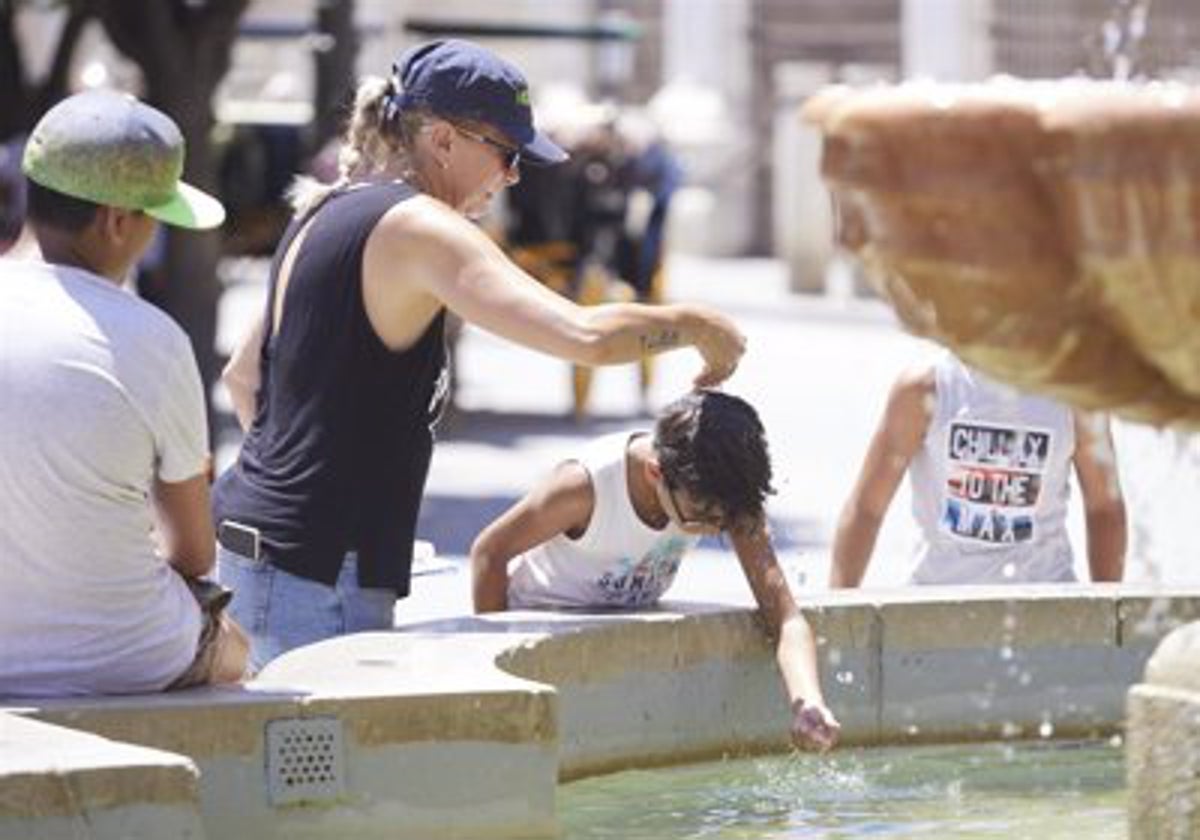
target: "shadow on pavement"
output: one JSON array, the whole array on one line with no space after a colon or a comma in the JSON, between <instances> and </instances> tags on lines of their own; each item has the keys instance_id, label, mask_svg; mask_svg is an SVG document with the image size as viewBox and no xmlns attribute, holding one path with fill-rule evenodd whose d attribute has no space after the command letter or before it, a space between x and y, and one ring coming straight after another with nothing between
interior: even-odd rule
<instances>
[{"instance_id":1,"label":"shadow on pavement","mask_svg":"<svg viewBox=\"0 0 1200 840\"><path fill-rule=\"evenodd\" d=\"M472 542L481 530L518 500L519 496L494 495L474 496L425 494L417 528L418 537L433 543L438 557L468 555ZM801 550L819 549L827 543L821 531L821 523L814 520L769 516L773 544L778 554ZM704 537L699 544L699 548L732 553L730 542L714 537Z\"/></svg>"},{"instance_id":2,"label":"shadow on pavement","mask_svg":"<svg viewBox=\"0 0 1200 840\"><path fill-rule=\"evenodd\" d=\"M439 557L450 555L467 555L474 539L484 527L518 500L518 496L467 496L431 494L427 493L423 499L417 526L417 538L432 542Z\"/></svg>"}]
</instances>

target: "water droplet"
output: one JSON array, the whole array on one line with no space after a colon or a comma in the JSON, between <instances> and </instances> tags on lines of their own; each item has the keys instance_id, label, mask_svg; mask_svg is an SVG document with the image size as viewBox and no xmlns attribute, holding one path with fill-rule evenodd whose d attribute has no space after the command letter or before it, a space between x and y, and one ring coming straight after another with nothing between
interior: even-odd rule
<instances>
[{"instance_id":1,"label":"water droplet","mask_svg":"<svg viewBox=\"0 0 1200 840\"><path fill-rule=\"evenodd\" d=\"M1123 738L1121 734L1117 733L1110 738L1108 742L1111 747L1119 749L1123 746Z\"/></svg>"},{"instance_id":2,"label":"water droplet","mask_svg":"<svg viewBox=\"0 0 1200 840\"><path fill-rule=\"evenodd\" d=\"M1025 686L1030 685L1032 678L1030 672L1026 671L1022 672L1018 680L1021 686Z\"/></svg>"},{"instance_id":3,"label":"water droplet","mask_svg":"<svg viewBox=\"0 0 1200 840\"><path fill-rule=\"evenodd\" d=\"M854 680L854 676L853 672L848 670L837 672L836 677L837 682L844 685L852 684Z\"/></svg>"},{"instance_id":4,"label":"water droplet","mask_svg":"<svg viewBox=\"0 0 1200 840\"><path fill-rule=\"evenodd\" d=\"M950 93L940 93L935 93L929 97L929 104L936 109L941 110L948 110L954 106L955 102L955 97Z\"/></svg>"},{"instance_id":5,"label":"water droplet","mask_svg":"<svg viewBox=\"0 0 1200 840\"><path fill-rule=\"evenodd\" d=\"M1017 724L1010 721L1006 721L1002 724L1001 731L1001 736L1004 738L1013 738L1018 737L1021 733L1021 727Z\"/></svg>"},{"instance_id":6,"label":"water droplet","mask_svg":"<svg viewBox=\"0 0 1200 840\"><path fill-rule=\"evenodd\" d=\"M1053 734L1054 728L1050 721L1046 720L1041 723L1038 729L1038 733L1041 738L1046 739L1050 738Z\"/></svg>"},{"instance_id":7,"label":"water droplet","mask_svg":"<svg viewBox=\"0 0 1200 840\"><path fill-rule=\"evenodd\" d=\"M1015 563L1009 562L1004 565L1001 570L1003 578L1011 580L1016 576L1016 567Z\"/></svg>"},{"instance_id":8,"label":"water droplet","mask_svg":"<svg viewBox=\"0 0 1200 840\"><path fill-rule=\"evenodd\" d=\"M915 724L910 724L905 730L906 734L911 736L915 736L920 733L920 728Z\"/></svg>"},{"instance_id":9,"label":"water droplet","mask_svg":"<svg viewBox=\"0 0 1200 840\"><path fill-rule=\"evenodd\" d=\"M1003 620L1003 625L1006 631L1011 631L1015 630L1018 623L1016 616L1011 613L1006 613Z\"/></svg>"},{"instance_id":10,"label":"water droplet","mask_svg":"<svg viewBox=\"0 0 1200 840\"><path fill-rule=\"evenodd\" d=\"M999 655L1002 660L1007 661L1012 659L1014 654L1013 648L1009 645L1004 645L999 650Z\"/></svg>"}]
</instances>

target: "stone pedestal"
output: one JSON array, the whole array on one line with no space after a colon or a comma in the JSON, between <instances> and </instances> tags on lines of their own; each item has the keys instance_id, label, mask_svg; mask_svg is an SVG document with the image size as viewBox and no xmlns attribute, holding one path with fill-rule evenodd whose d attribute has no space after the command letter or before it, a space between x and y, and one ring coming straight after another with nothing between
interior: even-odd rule
<instances>
[{"instance_id":1,"label":"stone pedestal","mask_svg":"<svg viewBox=\"0 0 1200 840\"><path fill-rule=\"evenodd\" d=\"M1148 663L1144 682L1133 687L1128 695L1128 733L1126 749L1130 799L1130 840L1189 840L1200 837L1200 621L1176 629L1162 641Z\"/></svg>"}]
</instances>

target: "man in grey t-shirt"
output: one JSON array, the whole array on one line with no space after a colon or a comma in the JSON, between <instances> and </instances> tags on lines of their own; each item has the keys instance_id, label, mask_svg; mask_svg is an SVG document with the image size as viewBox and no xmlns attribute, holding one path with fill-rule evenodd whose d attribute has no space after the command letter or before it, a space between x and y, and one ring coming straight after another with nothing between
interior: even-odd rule
<instances>
[{"instance_id":1,"label":"man in grey t-shirt","mask_svg":"<svg viewBox=\"0 0 1200 840\"><path fill-rule=\"evenodd\" d=\"M28 212L43 260L0 260L0 511L0 639L0 696L42 696L138 692L239 678L247 650L235 626L192 593L205 591L197 579L213 569L214 551L207 482L208 447L203 392L189 340L169 317L120 289L120 284L152 239L159 220L187 228L218 226L225 215L218 201L178 181L183 162L183 140L170 118L128 96L98 90L66 99L44 115L29 139L23 162L29 185Z\"/></svg>"}]
</instances>

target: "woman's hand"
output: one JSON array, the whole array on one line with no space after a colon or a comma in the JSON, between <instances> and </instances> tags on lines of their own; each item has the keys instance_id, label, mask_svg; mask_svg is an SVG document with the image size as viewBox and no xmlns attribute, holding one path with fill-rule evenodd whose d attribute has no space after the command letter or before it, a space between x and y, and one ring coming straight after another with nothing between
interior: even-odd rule
<instances>
[{"instance_id":1,"label":"woman's hand","mask_svg":"<svg viewBox=\"0 0 1200 840\"><path fill-rule=\"evenodd\" d=\"M704 359L705 367L694 379L695 387L710 387L718 385L728 379L735 372L741 357L745 351L746 341L745 337L729 318L713 310L705 308L697 313L703 322L699 327L694 345Z\"/></svg>"}]
</instances>

